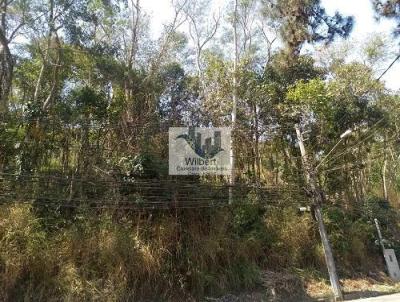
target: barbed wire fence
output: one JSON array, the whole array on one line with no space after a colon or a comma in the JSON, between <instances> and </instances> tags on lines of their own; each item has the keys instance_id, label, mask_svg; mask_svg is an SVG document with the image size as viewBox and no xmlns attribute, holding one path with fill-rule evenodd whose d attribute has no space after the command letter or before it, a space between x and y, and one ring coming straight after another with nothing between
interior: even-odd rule
<instances>
[{"instance_id":1,"label":"barbed wire fence","mask_svg":"<svg viewBox=\"0 0 400 302\"><path fill-rule=\"evenodd\" d=\"M152 209L199 208L209 208L224 207L228 205L228 199L229 185L209 182L200 178L196 179L181 178L161 179L148 179L136 177L121 177L117 179L100 179L92 176L87 178L81 177L74 178L64 175L0 173L0 204L6 204L11 202L20 203L32 203L36 205L51 205L59 207L68 207L73 208L83 206L94 208L127 209L125 210ZM285 187L269 186L259 186L248 184L236 184L233 188L235 200L242 201L252 198L268 206L296 206L306 203L308 199L302 188L291 185Z\"/></svg>"},{"instance_id":2,"label":"barbed wire fence","mask_svg":"<svg viewBox=\"0 0 400 302\"><path fill-rule=\"evenodd\" d=\"M255 198L266 206L278 207L309 205L309 197L299 181L268 185L249 182L237 183L231 187L223 177L181 177L167 175L165 168L168 165L164 162L165 167L157 169L146 167L146 174L118 175L111 171L102 171L103 165L93 165L87 175L59 171L52 173L39 172L33 173L22 172L16 173L0 173L0 203L4 204L12 202L23 203L32 203L39 205L76 208L82 206L88 206L92 208L105 208L134 210L141 209L150 210L184 208L209 208L224 207L228 205L229 188L233 190L235 199L239 201L251 198ZM68 151L75 154L81 153L79 136L83 130L82 122L69 123L58 119L42 119L48 127L53 126L59 127L58 131L72 130L76 137L71 133L67 134L71 139ZM100 152L103 159L117 154L123 156L129 153L128 149L121 153L121 147L125 147L123 141L111 147L103 141L106 141L104 133L96 133L101 138L102 143L89 147L95 151ZM118 131L123 128L119 123L93 123L85 126L91 131L103 130L110 131ZM293 131L292 127L278 125L267 133L263 133L265 142L277 135L281 131ZM52 154L60 153L62 146L44 146L40 152ZM255 157L247 151L237 156L239 161L247 162ZM236 134L240 136L237 141L249 139L246 135L252 131L235 129ZM22 127L29 126L30 121L34 123L37 119L33 118L24 118L18 123ZM303 172L299 169L290 171L291 176L300 180L303 176ZM168 136L168 131L158 129L156 135ZM290 154L290 160L300 160L300 155ZM145 127L138 129L129 129L135 133L145 131ZM335 156L339 157L351 151L350 148ZM236 173L244 173L242 166ZM95 174L94 170L101 170L100 174ZM22 144L30 141L25 139Z\"/></svg>"}]
</instances>

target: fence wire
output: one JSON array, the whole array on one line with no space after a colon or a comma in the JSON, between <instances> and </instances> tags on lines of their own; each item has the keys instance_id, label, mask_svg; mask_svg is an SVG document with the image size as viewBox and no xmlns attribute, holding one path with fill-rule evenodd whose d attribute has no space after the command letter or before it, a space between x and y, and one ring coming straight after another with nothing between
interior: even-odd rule
<instances>
[{"instance_id":1,"label":"fence wire","mask_svg":"<svg viewBox=\"0 0 400 302\"><path fill-rule=\"evenodd\" d=\"M268 186L249 184L236 184L232 186L225 183L215 183L199 178L195 179L185 178L180 179L176 178L168 179L124 178L124 177L104 179L95 176L85 177L71 177L71 175L27 174L0 173L0 204L5 204L13 202L19 202L23 203L30 202L39 206L71 207L70 208L86 206L92 208L129 209L135 210L140 209L208 208L228 206L229 202L229 191L233 192L234 202L246 201L262 203L267 206L295 206L308 203L308 198L302 188L294 185Z\"/></svg>"}]
</instances>

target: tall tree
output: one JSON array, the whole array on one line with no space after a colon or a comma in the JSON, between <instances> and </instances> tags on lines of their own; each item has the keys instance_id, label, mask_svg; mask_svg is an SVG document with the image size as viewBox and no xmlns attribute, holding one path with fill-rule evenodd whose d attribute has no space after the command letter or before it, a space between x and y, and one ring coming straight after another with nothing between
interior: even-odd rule
<instances>
[{"instance_id":1,"label":"tall tree","mask_svg":"<svg viewBox=\"0 0 400 302\"><path fill-rule=\"evenodd\" d=\"M271 1L266 1L264 7L264 12L266 16L280 23L280 34L285 46L286 51L289 56L295 57L299 55L302 45L306 42L312 43L315 42L321 42L330 43L337 36L347 37L352 29L353 25L353 18L343 16L337 12L332 16L329 16L321 5L320 0L273 0Z\"/></svg>"},{"instance_id":2,"label":"tall tree","mask_svg":"<svg viewBox=\"0 0 400 302\"><path fill-rule=\"evenodd\" d=\"M11 51L11 46L10 46L23 28L31 19L32 5L31 1L25 0L1 0L0 3L0 60L0 113L8 110L8 98L11 91L15 62L15 58Z\"/></svg>"}]
</instances>

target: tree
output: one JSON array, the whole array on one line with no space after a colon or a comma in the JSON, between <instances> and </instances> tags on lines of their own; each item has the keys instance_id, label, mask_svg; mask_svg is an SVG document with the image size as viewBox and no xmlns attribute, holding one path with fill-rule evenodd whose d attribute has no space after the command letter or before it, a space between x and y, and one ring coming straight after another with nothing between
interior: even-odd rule
<instances>
[{"instance_id":1,"label":"tree","mask_svg":"<svg viewBox=\"0 0 400 302\"><path fill-rule=\"evenodd\" d=\"M11 52L11 48L10 46L20 32L32 19L31 13L32 13L30 1L24 0L1 0L0 5L1 12L0 13L0 47L1 45L0 54L0 113L8 111L8 100L11 89L15 64L15 58Z\"/></svg>"},{"instance_id":2,"label":"tree","mask_svg":"<svg viewBox=\"0 0 400 302\"><path fill-rule=\"evenodd\" d=\"M195 60L197 75L199 78L201 84L203 81L203 51L216 35L218 28L220 24L220 15L212 14L212 20L208 20L208 17L210 9L210 1L209 0L205 1L197 1L193 3L186 2L182 7L185 15L186 15L189 27L188 32L195 49Z\"/></svg>"},{"instance_id":3,"label":"tree","mask_svg":"<svg viewBox=\"0 0 400 302\"><path fill-rule=\"evenodd\" d=\"M400 12L399 14L400 6L400 1L398 0L372 0L372 4L373 4L375 10L379 17L389 18L394 19L397 23L397 25L393 32L396 37L400 34Z\"/></svg>"},{"instance_id":4,"label":"tree","mask_svg":"<svg viewBox=\"0 0 400 302\"><path fill-rule=\"evenodd\" d=\"M306 42L312 43L317 42L322 42L329 43L333 41L336 36L347 37L351 31L353 26L353 17L344 17L337 12L333 17L326 14L325 10L321 7L320 0L277 0L275 1L267 1L264 6L264 12L267 18L271 18L276 21L281 23L280 28L280 35L285 44L285 49L289 58L297 57L303 44Z\"/></svg>"}]
</instances>

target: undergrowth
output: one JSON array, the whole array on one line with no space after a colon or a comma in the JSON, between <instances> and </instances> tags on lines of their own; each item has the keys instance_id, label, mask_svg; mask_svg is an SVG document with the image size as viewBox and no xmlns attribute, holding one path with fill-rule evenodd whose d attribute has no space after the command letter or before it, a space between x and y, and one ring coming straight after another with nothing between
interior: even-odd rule
<instances>
[{"instance_id":1,"label":"undergrowth","mask_svg":"<svg viewBox=\"0 0 400 302\"><path fill-rule=\"evenodd\" d=\"M218 296L227 292L254 288L260 284L260 275L263 270L279 270L297 267L311 269L324 272L324 262L317 231L310 215L299 215L295 209L265 208L257 204L239 203L229 208L127 213L121 212L82 210L55 218L41 215L41 210L27 204L17 204L0 207L0 296L2 301L42 301L46 300L79 301L182 301L197 300L206 295ZM359 260L355 262L359 270L363 259L377 256L365 248L365 233L355 232L354 228L370 230L363 225L353 224L351 230L352 240L345 248L339 246L337 257L343 261L354 261L355 256ZM354 270L351 263L341 262L341 269ZM328 221L328 228L333 229L332 223ZM333 245L337 248L337 243L334 239ZM356 251L350 258L350 251Z\"/></svg>"}]
</instances>

